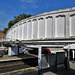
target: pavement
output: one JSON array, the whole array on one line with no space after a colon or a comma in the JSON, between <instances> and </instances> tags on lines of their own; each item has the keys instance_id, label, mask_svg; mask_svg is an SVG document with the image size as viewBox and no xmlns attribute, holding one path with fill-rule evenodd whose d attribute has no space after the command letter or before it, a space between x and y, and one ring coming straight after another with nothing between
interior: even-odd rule
<instances>
[{"instance_id":1,"label":"pavement","mask_svg":"<svg viewBox=\"0 0 75 75\"><path fill-rule=\"evenodd\" d=\"M58 72L53 72L49 71L42 74L45 75L75 75L75 63L70 62L70 71L67 70L63 68L62 69L57 71Z\"/></svg>"},{"instance_id":2,"label":"pavement","mask_svg":"<svg viewBox=\"0 0 75 75\"><path fill-rule=\"evenodd\" d=\"M18 55L12 56L4 55L2 56L4 57L0 58L0 62L8 61L17 60L28 59L33 58L37 58L39 56L32 54L20 54L22 55Z\"/></svg>"},{"instance_id":3,"label":"pavement","mask_svg":"<svg viewBox=\"0 0 75 75\"><path fill-rule=\"evenodd\" d=\"M17 70L9 72L4 73L0 73L0 75L38 75L38 67L31 67L29 68L28 68Z\"/></svg>"},{"instance_id":4,"label":"pavement","mask_svg":"<svg viewBox=\"0 0 75 75\"><path fill-rule=\"evenodd\" d=\"M45 72L41 75L75 75L75 62L74 65L71 61L70 64L70 71L69 71L64 68L60 69L56 72L50 71ZM31 72L23 74L24 75L38 75L38 71L33 71L35 72Z\"/></svg>"}]
</instances>

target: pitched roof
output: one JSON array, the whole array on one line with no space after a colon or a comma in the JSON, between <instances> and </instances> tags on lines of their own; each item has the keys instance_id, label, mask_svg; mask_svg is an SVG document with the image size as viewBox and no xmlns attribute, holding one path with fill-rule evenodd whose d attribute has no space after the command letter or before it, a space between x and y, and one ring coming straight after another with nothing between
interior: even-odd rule
<instances>
[{"instance_id":1,"label":"pitched roof","mask_svg":"<svg viewBox=\"0 0 75 75\"><path fill-rule=\"evenodd\" d=\"M3 37L4 35L3 31L0 30L0 37Z\"/></svg>"}]
</instances>

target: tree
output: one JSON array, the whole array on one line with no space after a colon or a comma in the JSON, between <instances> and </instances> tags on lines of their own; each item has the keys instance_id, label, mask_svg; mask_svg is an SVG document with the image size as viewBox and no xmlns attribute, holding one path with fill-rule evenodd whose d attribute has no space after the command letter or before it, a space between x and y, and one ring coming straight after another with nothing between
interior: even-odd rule
<instances>
[{"instance_id":1,"label":"tree","mask_svg":"<svg viewBox=\"0 0 75 75\"><path fill-rule=\"evenodd\" d=\"M8 30L8 28L4 28L3 33L6 33Z\"/></svg>"},{"instance_id":2,"label":"tree","mask_svg":"<svg viewBox=\"0 0 75 75\"><path fill-rule=\"evenodd\" d=\"M8 24L8 29L15 24L15 23L12 19Z\"/></svg>"}]
</instances>

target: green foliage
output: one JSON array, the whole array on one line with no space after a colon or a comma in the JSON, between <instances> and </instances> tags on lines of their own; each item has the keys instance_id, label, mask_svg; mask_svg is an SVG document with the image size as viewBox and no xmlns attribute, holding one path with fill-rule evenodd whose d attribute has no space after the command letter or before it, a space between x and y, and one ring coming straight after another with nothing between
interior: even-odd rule
<instances>
[{"instance_id":1,"label":"green foliage","mask_svg":"<svg viewBox=\"0 0 75 75\"><path fill-rule=\"evenodd\" d=\"M14 19L9 21L8 26L8 28L4 28L3 32L6 33L9 28L11 28L12 25L13 27L13 25L21 20L22 20L31 16L31 14L28 15L23 13L24 14L19 14L19 16L14 16Z\"/></svg>"},{"instance_id":2,"label":"green foliage","mask_svg":"<svg viewBox=\"0 0 75 75\"><path fill-rule=\"evenodd\" d=\"M6 33L8 29L9 28L4 28L3 33Z\"/></svg>"},{"instance_id":3,"label":"green foliage","mask_svg":"<svg viewBox=\"0 0 75 75\"><path fill-rule=\"evenodd\" d=\"M15 24L15 23L12 19L8 24L8 29Z\"/></svg>"},{"instance_id":4,"label":"green foliage","mask_svg":"<svg viewBox=\"0 0 75 75\"><path fill-rule=\"evenodd\" d=\"M14 17L14 24L23 19L27 18L31 16L29 13L29 15L22 13L24 14L18 14L20 15L16 17L15 15Z\"/></svg>"}]
</instances>

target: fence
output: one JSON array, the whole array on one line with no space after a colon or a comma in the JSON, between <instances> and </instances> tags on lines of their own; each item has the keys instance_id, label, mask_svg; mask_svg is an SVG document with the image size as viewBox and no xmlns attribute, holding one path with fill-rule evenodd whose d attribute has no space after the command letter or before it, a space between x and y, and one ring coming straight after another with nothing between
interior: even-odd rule
<instances>
[{"instance_id":1,"label":"fence","mask_svg":"<svg viewBox=\"0 0 75 75\"><path fill-rule=\"evenodd\" d=\"M65 52L58 52L55 54L43 54L42 57L42 69L51 68L51 67L55 67L56 70L58 67L63 67L61 66L62 64L65 68L65 61L66 57L65 56Z\"/></svg>"}]
</instances>

